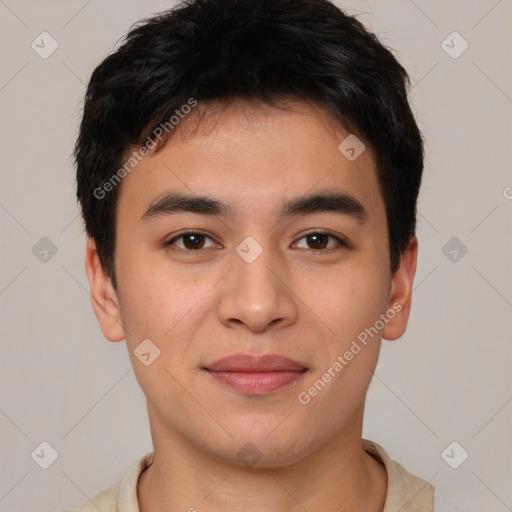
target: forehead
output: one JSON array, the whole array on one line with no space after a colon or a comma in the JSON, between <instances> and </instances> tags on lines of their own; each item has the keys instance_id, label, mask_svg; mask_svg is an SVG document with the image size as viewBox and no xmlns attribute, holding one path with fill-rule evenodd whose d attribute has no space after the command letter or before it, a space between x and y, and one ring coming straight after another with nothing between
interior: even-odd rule
<instances>
[{"instance_id":1,"label":"forehead","mask_svg":"<svg viewBox=\"0 0 512 512\"><path fill-rule=\"evenodd\" d=\"M277 213L284 200L312 193L319 189L345 193L358 199L368 212L370 223L374 223L385 211L376 172L374 155L368 146L354 159L354 151L359 152L365 144L335 122L326 109L315 104L290 100L288 110L283 110L264 104L239 101L221 110L212 108L212 113L199 117L193 114L183 119L177 131L159 151L143 158L123 180L118 205L119 217L140 218L156 199L166 193L178 190L189 195L215 196L228 206L234 217L250 216L254 218Z\"/></svg>"}]
</instances>

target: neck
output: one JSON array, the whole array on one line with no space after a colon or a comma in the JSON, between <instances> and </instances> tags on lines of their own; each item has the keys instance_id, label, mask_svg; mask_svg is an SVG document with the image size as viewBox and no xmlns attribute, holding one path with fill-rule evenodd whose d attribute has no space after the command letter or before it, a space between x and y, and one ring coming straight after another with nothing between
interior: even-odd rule
<instances>
[{"instance_id":1,"label":"neck","mask_svg":"<svg viewBox=\"0 0 512 512\"><path fill-rule=\"evenodd\" d=\"M242 466L232 461L222 459L192 446L183 437L172 435L158 435L157 429L152 429L154 444L154 461L140 476L138 489L139 512L159 511L168 512L179 510L194 512L255 512L263 509L269 512L303 512L307 510L321 510L327 512L382 512L386 496L387 480L385 468L362 449L361 430L355 429L348 433L342 432L335 438L318 447L300 460L286 466L258 468Z\"/></svg>"}]
</instances>

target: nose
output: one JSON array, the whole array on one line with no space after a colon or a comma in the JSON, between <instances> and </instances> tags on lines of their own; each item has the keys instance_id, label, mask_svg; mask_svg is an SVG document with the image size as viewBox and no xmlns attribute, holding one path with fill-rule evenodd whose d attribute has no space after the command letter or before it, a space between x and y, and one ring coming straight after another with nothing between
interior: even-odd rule
<instances>
[{"instance_id":1,"label":"nose","mask_svg":"<svg viewBox=\"0 0 512 512\"><path fill-rule=\"evenodd\" d=\"M284 262L280 261L275 252L265 248L255 261L249 262L234 252L232 262L234 267L228 274L222 285L220 301L218 312L221 322L228 327L235 327L243 325L248 329L255 332L263 332L271 328L281 328L294 323L297 319L297 302L291 287L291 275Z\"/></svg>"}]
</instances>

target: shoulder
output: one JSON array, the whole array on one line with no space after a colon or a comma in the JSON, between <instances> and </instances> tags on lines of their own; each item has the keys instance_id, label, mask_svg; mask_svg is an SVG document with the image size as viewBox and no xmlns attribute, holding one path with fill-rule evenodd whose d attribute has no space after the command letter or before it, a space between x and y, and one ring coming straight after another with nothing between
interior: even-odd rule
<instances>
[{"instance_id":1,"label":"shoulder","mask_svg":"<svg viewBox=\"0 0 512 512\"><path fill-rule=\"evenodd\" d=\"M388 455L384 448L376 443L363 438L362 442L364 450L375 457L383 463L385 467L387 475L387 492L383 512L391 512L401 510L409 510L417 512L432 512L434 501L434 488L430 483L419 477L409 472L402 466Z\"/></svg>"},{"instance_id":2,"label":"shoulder","mask_svg":"<svg viewBox=\"0 0 512 512\"><path fill-rule=\"evenodd\" d=\"M150 452L139 459L121 481L113 485L75 508L66 510L65 512L119 512L120 510L134 512L138 512L137 493L137 486L140 475L146 467L152 464L154 456L154 452Z\"/></svg>"},{"instance_id":3,"label":"shoulder","mask_svg":"<svg viewBox=\"0 0 512 512\"><path fill-rule=\"evenodd\" d=\"M435 489L434 496L434 503L433 512L460 512L460 510L456 507L448 500L444 494L437 489Z\"/></svg>"},{"instance_id":4,"label":"shoulder","mask_svg":"<svg viewBox=\"0 0 512 512\"><path fill-rule=\"evenodd\" d=\"M103 512L116 512L117 508L116 501L119 484L116 484L101 492L91 499L83 503L79 506L75 508L64 511L66 512L98 512L99 509Z\"/></svg>"}]
</instances>

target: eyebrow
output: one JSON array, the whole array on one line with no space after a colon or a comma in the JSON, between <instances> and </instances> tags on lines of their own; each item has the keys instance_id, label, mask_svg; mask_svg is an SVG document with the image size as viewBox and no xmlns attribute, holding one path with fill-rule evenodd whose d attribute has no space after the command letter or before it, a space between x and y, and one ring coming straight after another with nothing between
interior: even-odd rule
<instances>
[{"instance_id":1,"label":"eyebrow","mask_svg":"<svg viewBox=\"0 0 512 512\"><path fill-rule=\"evenodd\" d=\"M367 211L358 199L346 193L325 191L295 198L284 203L277 212L277 219L294 215L305 215L315 213L330 212L351 217L363 224L369 220ZM155 199L140 219L146 221L157 217L170 215L181 212L188 212L205 215L228 217L234 217L235 211L231 206L215 198L205 195L192 195L174 191L163 194Z\"/></svg>"}]
</instances>

